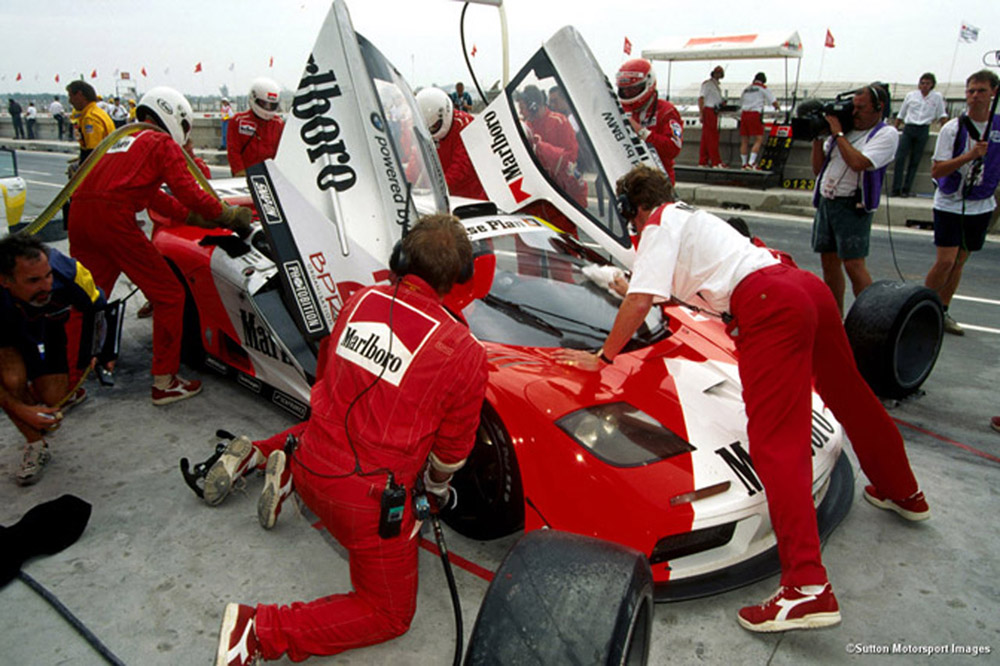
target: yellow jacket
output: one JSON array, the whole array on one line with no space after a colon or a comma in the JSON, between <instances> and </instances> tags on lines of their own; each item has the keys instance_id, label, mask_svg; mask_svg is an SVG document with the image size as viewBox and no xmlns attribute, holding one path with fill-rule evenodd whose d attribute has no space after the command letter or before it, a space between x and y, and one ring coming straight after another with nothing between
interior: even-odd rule
<instances>
[{"instance_id":1,"label":"yellow jacket","mask_svg":"<svg viewBox=\"0 0 1000 666\"><path fill-rule=\"evenodd\" d=\"M115 129L114 124L109 115L94 102L90 103L80 111L74 111L71 115L71 120L77 128L81 150L92 150Z\"/></svg>"}]
</instances>

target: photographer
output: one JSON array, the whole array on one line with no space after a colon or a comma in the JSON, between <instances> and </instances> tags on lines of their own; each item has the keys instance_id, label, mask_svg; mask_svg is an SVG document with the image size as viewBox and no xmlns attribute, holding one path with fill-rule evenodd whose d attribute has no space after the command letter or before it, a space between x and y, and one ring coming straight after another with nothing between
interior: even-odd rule
<instances>
[{"instance_id":1,"label":"photographer","mask_svg":"<svg viewBox=\"0 0 1000 666\"><path fill-rule=\"evenodd\" d=\"M353 591L299 604L248 606L231 602L226 608L215 665L241 666L284 655L296 663L311 655L330 655L388 640L406 632L415 613L418 571L418 538L410 494L422 469L427 490L447 498L450 475L462 466L473 445L486 389L486 351L459 317L446 310L441 299L471 268L472 250L465 228L451 215L435 215L422 219L403 240L390 265L400 280L395 285L364 288L347 300L330 335L322 342L311 400L311 419L286 432L301 436L290 457L284 452L286 433L252 444L246 437L235 438L205 478L205 501L218 504L230 490L232 482L268 455L265 487L258 505L258 517L265 528L272 526L282 500L293 488L348 553ZM387 506L396 506L392 524L385 521Z\"/></svg>"},{"instance_id":2,"label":"photographer","mask_svg":"<svg viewBox=\"0 0 1000 666\"><path fill-rule=\"evenodd\" d=\"M850 280L855 297L873 282L864 261L868 254L872 217L878 206L886 169L896 153L899 137L898 132L881 120L882 111L888 103L888 93L880 84L870 84L854 93L851 117L853 127L844 127L840 118L834 115L825 116L831 135L824 140L818 137L813 141L811 159L813 173L817 176L813 200L816 210L813 227L812 245L815 252L820 253L824 280L833 293L842 314L845 288L844 271Z\"/></svg>"},{"instance_id":3,"label":"photographer","mask_svg":"<svg viewBox=\"0 0 1000 666\"><path fill-rule=\"evenodd\" d=\"M956 335L964 335L964 330L948 313L948 307L959 284L964 264L972 252L982 249L992 213L996 206L994 194L1000 181L1000 144L995 137L1000 130L1000 118L991 115L991 103L1000 83L996 74L988 70L979 70L966 80L967 109L961 116L946 123L939 134L932 162L931 175L938 181L934 199L934 242L937 248L936 260L925 279L925 285L938 293L945 310L944 327L946 332Z\"/></svg>"}]
</instances>

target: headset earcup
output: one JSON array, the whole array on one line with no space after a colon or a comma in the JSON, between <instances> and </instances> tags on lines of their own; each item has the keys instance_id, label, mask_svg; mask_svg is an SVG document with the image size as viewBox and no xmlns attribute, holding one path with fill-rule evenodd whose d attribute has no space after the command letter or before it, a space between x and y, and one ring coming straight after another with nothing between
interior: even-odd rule
<instances>
[{"instance_id":1,"label":"headset earcup","mask_svg":"<svg viewBox=\"0 0 1000 666\"><path fill-rule=\"evenodd\" d=\"M402 277L410 272L409 259L403 247L402 238L395 243L390 257L389 266L393 273L395 273L398 277Z\"/></svg>"},{"instance_id":2,"label":"headset earcup","mask_svg":"<svg viewBox=\"0 0 1000 666\"><path fill-rule=\"evenodd\" d=\"M470 257L470 261L463 266L456 280L457 284L466 284L471 280L474 274L474 258Z\"/></svg>"}]
</instances>

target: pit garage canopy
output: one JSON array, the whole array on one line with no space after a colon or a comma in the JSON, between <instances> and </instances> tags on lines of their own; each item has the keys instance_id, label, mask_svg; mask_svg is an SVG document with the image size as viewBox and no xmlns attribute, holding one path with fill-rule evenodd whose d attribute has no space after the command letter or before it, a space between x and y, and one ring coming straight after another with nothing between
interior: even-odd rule
<instances>
[{"instance_id":1,"label":"pit garage canopy","mask_svg":"<svg viewBox=\"0 0 1000 666\"><path fill-rule=\"evenodd\" d=\"M671 70L673 61L726 60L783 58L785 62L785 97L788 98L788 58L798 59L795 76L795 82L792 94L797 90L802 54L802 41L797 31L749 33L725 36L693 37L681 36L665 38L650 48L642 50L642 56L648 60L668 61L667 95L669 99Z\"/></svg>"},{"instance_id":2,"label":"pit garage canopy","mask_svg":"<svg viewBox=\"0 0 1000 666\"><path fill-rule=\"evenodd\" d=\"M802 57L802 42L796 30L792 32L766 32L724 36L698 37L668 37L650 48L642 50L642 56L650 60L676 61L687 60L722 60Z\"/></svg>"}]
</instances>

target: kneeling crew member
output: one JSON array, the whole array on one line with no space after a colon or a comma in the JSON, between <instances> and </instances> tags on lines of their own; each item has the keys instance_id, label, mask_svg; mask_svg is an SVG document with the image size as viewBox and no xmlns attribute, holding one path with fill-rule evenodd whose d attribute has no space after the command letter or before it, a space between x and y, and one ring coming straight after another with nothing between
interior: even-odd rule
<instances>
[{"instance_id":1,"label":"kneeling crew member","mask_svg":"<svg viewBox=\"0 0 1000 666\"><path fill-rule=\"evenodd\" d=\"M65 324L72 306L82 312L94 312L105 308L105 298L94 282L89 271L77 261L43 245L36 237L13 235L0 240L0 308L3 324L0 328L0 405L26 439L21 466L16 476L18 485L30 485L38 481L51 455L43 435L61 420L62 414L56 405L65 400L64 409L82 402L87 395L82 387L66 400L69 386Z\"/></svg>"},{"instance_id":2,"label":"kneeling crew member","mask_svg":"<svg viewBox=\"0 0 1000 666\"><path fill-rule=\"evenodd\" d=\"M899 431L857 370L835 300L823 282L812 274L781 263L766 248L756 247L720 218L677 201L669 181L664 173L640 164L619 180L616 187L622 217L633 222L641 235L629 288L601 352L563 351L561 362L594 371L613 361L644 320L654 300L689 299L700 294L716 312L733 315L729 329L739 353L739 370L748 420L749 454L764 486L782 568L781 586L775 595L761 604L740 609L737 621L749 631L770 632L839 624L841 615L820 557L820 543L812 491L811 433L812 385L842 424L871 483L864 491L867 501L914 521L929 518L929 508L913 476Z\"/></svg>"},{"instance_id":3,"label":"kneeling crew member","mask_svg":"<svg viewBox=\"0 0 1000 666\"><path fill-rule=\"evenodd\" d=\"M235 439L205 478L205 500L213 505L223 500L235 479L267 457L265 488L257 508L262 525L270 528L292 484L300 497L349 553L353 592L290 605L227 605L216 658L216 666L244 666L257 658L302 660L311 655L328 655L389 640L406 632L416 609L418 546L410 493L422 469L428 490L447 497L449 479L464 463L474 442L487 379L486 352L460 317L446 310L441 299L461 277L471 275L472 249L464 227L451 215L437 215L422 219L401 242L401 260L392 263L399 280L395 285L364 288L347 300L331 333L321 345L310 420L270 439L252 443L244 437ZM391 490L399 500L390 524L383 515ZM288 434L297 435L300 443L288 459L283 449Z\"/></svg>"}]
</instances>

